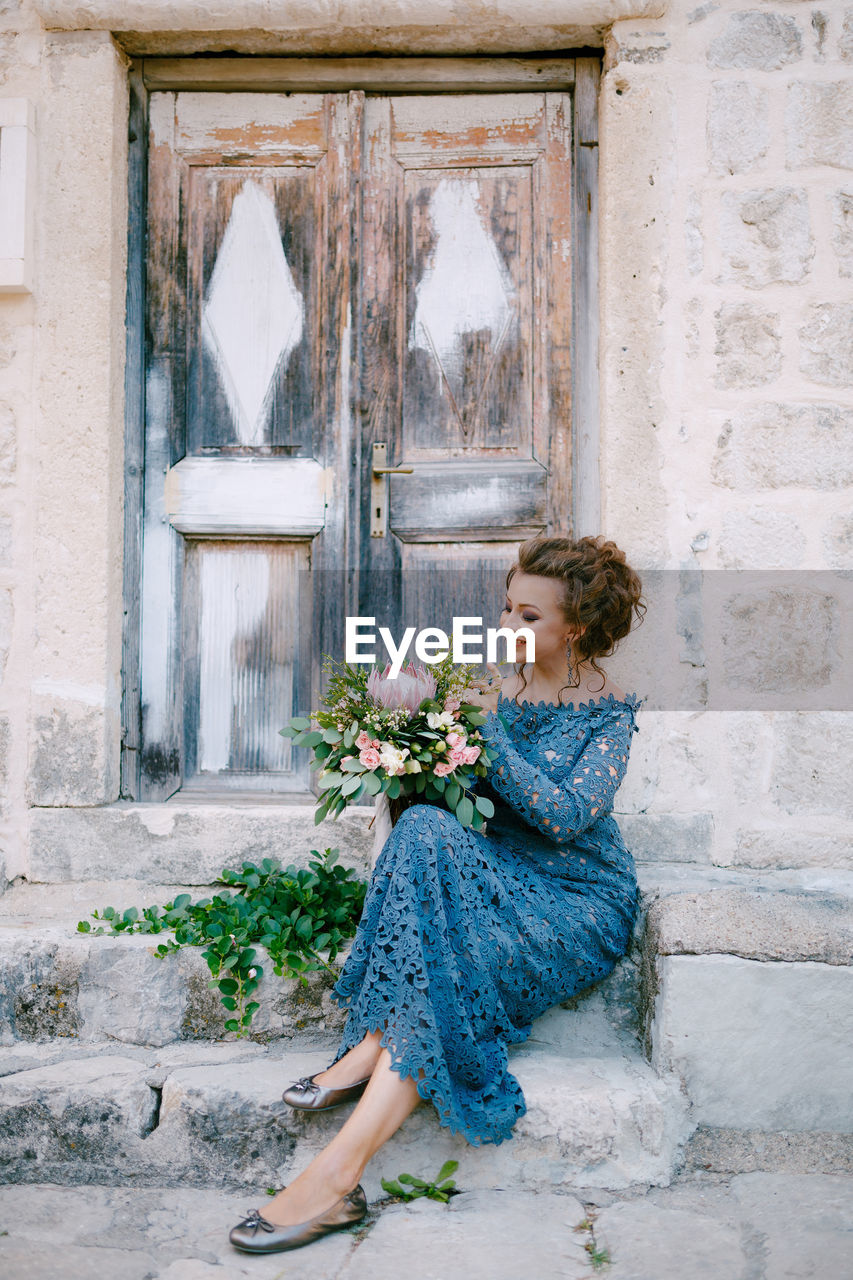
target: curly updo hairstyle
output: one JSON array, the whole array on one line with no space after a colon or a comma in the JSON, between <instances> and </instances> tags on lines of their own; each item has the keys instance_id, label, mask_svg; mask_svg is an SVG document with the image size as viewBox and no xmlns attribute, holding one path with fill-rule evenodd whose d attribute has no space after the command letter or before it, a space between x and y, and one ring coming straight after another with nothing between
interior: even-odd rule
<instances>
[{"instance_id":1,"label":"curly updo hairstyle","mask_svg":"<svg viewBox=\"0 0 853 1280\"><path fill-rule=\"evenodd\" d=\"M648 608L641 598L642 586L640 576L626 564L625 553L612 541L605 540L603 536L572 538L541 535L521 543L517 560L508 571L506 579L507 590L515 572L552 578L562 585L561 607L566 623L575 630L586 629L572 641L568 685L563 686L556 697L559 705L562 688L577 689L580 684L579 666L586 661L603 677L602 689L606 681L605 673L597 664L596 658L611 656L619 640L630 633L635 612L639 623ZM527 685L524 663L518 665L523 683L516 699Z\"/></svg>"}]
</instances>

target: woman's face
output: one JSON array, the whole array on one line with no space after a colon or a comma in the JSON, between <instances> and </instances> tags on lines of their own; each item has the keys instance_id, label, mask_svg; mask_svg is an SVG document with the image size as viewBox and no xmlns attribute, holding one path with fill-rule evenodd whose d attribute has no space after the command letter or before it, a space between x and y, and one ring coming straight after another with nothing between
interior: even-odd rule
<instances>
[{"instance_id":1,"label":"woman's face","mask_svg":"<svg viewBox=\"0 0 853 1280\"><path fill-rule=\"evenodd\" d=\"M564 659L570 631L560 608L561 584L552 578L516 572L512 578L506 593L505 607L500 616L500 626L514 630L524 627L531 628L535 638L535 663L547 666L558 658ZM518 637L515 661L522 663L527 661L525 637Z\"/></svg>"}]
</instances>

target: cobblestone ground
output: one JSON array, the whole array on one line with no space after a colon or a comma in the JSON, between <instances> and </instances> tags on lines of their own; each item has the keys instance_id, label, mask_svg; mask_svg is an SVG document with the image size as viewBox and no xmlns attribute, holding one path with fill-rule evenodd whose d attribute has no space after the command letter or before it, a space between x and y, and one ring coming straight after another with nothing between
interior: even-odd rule
<instances>
[{"instance_id":1,"label":"cobblestone ground","mask_svg":"<svg viewBox=\"0 0 853 1280\"><path fill-rule=\"evenodd\" d=\"M242 1278L316 1280L587 1280L853 1280L853 1176L756 1172L732 1176L698 1173L686 1174L669 1186L613 1193L578 1189L576 1196L503 1190L462 1192L445 1205L422 1199L407 1205L390 1200L373 1203L366 1222L297 1251L264 1257L239 1254L227 1242L227 1230L251 1205L245 1194L200 1190L19 1185L0 1188L0 1274L7 1280L225 1280Z\"/></svg>"}]
</instances>

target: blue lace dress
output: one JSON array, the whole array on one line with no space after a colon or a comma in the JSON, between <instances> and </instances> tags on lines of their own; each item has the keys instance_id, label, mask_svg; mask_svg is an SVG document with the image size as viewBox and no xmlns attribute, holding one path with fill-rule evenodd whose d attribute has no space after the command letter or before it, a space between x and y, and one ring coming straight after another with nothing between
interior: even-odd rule
<instances>
[{"instance_id":1,"label":"blue lace dress","mask_svg":"<svg viewBox=\"0 0 853 1280\"><path fill-rule=\"evenodd\" d=\"M494 800L495 812L482 833L461 826L455 816L435 805L416 803L402 813L384 844L370 879L361 922L331 999L349 1011L336 1061L370 1032L380 1031L400 1077L417 1076L419 1095L434 1104L441 1123L473 1145L503 1142L526 1109L520 1084L508 1069L507 1045L525 1041L537 1016L605 978L629 947L639 898L634 863L611 812L614 796L626 772L637 710L644 700L633 693L618 701L612 694L605 700L577 704L516 703L500 695L496 712L489 713L480 733L499 754L478 792Z\"/></svg>"}]
</instances>

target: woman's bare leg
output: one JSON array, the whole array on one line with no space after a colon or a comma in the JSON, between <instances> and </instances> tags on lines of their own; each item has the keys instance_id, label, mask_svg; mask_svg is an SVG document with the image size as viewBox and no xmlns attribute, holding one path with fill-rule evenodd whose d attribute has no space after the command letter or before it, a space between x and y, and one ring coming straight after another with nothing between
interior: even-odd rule
<instances>
[{"instance_id":1,"label":"woman's bare leg","mask_svg":"<svg viewBox=\"0 0 853 1280\"><path fill-rule=\"evenodd\" d=\"M379 1059L381 1031L366 1034L363 1039L329 1068L314 1077L317 1083L327 1088L340 1088L357 1083L371 1075Z\"/></svg>"},{"instance_id":2,"label":"woman's bare leg","mask_svg":"<svg viewBox=\"0 0 853 1280\"><path fill-rule=\"evenodd\" d=\"M368 1085L353 1111L337 1134L303 1172L264 1206L262 1212L269 1221L282 1226L300 1223L325 1211L358 1184L369 1161L420 1102L416 1081L412 1076L404 1079L390 1067L391 1058L387 1049L382 1049Z\"/></svg>"}]
</instances>

